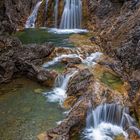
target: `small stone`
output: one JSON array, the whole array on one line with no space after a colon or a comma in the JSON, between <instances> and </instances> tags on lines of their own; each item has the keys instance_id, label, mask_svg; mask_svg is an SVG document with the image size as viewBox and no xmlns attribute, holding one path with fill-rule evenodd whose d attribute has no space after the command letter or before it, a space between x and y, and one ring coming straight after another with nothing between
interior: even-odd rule
<instances>
[{"instance_id":1,"label":"small stone","mask_svg":"<svg viewBox=\"0 0 140 140\"><path fill-rule=\"evenodd\" d=\"M39 89L35 89L34 92L38 94L41 94L43 91L43 89L37 88Z\"/></svg>"}]
</instances>

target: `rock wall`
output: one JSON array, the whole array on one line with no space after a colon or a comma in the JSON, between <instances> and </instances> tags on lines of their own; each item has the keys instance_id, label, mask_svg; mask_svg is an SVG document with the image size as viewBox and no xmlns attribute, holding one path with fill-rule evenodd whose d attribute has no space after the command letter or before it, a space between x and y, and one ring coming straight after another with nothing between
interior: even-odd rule
<instances>
[{"instance_id":1,"label":"rock wall","mask_svg":"<svg viewBox=\"0 0 140 140\"><path fill-rule=\"evenodd\" d=\"M1 0L0 3L0 34L7 33L11 33L17 29L18 28L23 27L27 18L32 10L34 6L38 0Z\"/></svg>"},{"instance_id":2,"label":"rock wall","mask_svg":"<svg viewBox=\"0 0 140 140\"><path fill-rule=\"evenodd\" d=\"M134 96L134 92L138 91L140 84L140 31L140 1L138 0L88 0L88 5L90 13L92 13L89 21L93 31L95 32L97 41L99 44L103 49L106 54L112 57L116 60L114 67L114 70L126 80L130 82L130 84L132 87L131 97Z\"/></svg>"},{"instance_id":3,"label":"rock wall","mask_svg":"<svg viewBox=\"0 0 140 140\"><path fill-rule=\"evenodd\" d=\"M4 36L0 36L0 84L9 82L11 79L19 74L19 75L23 75L29 78L39 82L47 86L52 86L57 75L57 73L53 72L54 71L50 72L45 69L41 67L43 60L44 59L50 55L53 52L54 48L52 45L53 44L46 44L46 43L41 45L33 44L24 45L24 47L18 39L14 37Z\"/></svg>"}]
</instances>

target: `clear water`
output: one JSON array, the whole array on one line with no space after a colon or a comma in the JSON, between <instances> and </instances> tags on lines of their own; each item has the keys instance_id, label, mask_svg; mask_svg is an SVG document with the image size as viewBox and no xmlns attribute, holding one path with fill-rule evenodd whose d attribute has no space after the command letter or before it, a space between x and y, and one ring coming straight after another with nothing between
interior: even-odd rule
<instances>
[{"instance_id":1,"label":"clear water","mask_svg":"<svg viewBox=\"0 0 140 140\"><path fill-rule=\"evenodd\" d=\"M64 117L63 113L64 111L59 105L55 103L51 103L46 101L46 97L43 96L42 92L47 91L47 88L44 87L32 81L28 80L24 78L19 78L12 81L12 82L8 84L0 85L0 140L37 140L36 136L41 133L47 130L56 126L56 122L62 120Z\"/></svg>"},{"instance_id":2,"label":"clear water","mask_svg":"<svg viewBox=\"0 0 140 140\"><path fill-rule=\"evenodd\" d=\"M14 35L16 36L20 39L23 44L35 43L40 44L47 42L52 42L55 46L60 47L74 47L74 44L73 44L68 40L70 35L72 34L58 34L51 32L48 31L48 29L43 28L45 29L39 28L40 29L31 28L29 29L24 29L23 31L19 31Z\"/></svg>"}]
</instances>

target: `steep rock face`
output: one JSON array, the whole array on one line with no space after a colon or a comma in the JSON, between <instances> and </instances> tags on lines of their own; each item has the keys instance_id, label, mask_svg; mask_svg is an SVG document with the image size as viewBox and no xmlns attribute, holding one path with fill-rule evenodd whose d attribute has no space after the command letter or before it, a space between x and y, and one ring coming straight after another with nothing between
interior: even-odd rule
<instances>
[{"instance_id":1,"label":"steep rock face","mask_svg":"<svg viewBox=\"0 0 140 140\"><path fill-rule=\"evenodd\" d=\"M140 45L140 0L88 0L88 2L89 12L92 13L89 21L93 31L94 31L96 36L95 41L104 51L104 52L115 60L113 64L111 64L111 68L120 75L123 79L129 83L130 87L129 94L128 92L129 98L129 99L133 105L132 110L134 110L136 118L140 123L140 117L139 119L140 111L140 107L139 103L140 95Z\"/></svg>"},{"instance_id":2,"label":"steep rock face","mask_svg":"<svg viewBox=\"0 0 140 140\"><path fill-rule=\"evenodd\" d=\"M108 0L102 1L92 0L94 1L89 0L89 8L92 13L92 22L94 22L93 26L95 27L94 31L96 31L97 35L100 37L101 41L101 45L104 49L110 56L114 56L119 60L120 60L127 71L132 71L132 69L139 69L139 61L140 59L138 53L139 55L139 49L140 29L139 31L140 25L140 5L139 1L127 1L125 2L117 0Z\"/></svg>"},{"instance_id":3,"label":"steep rock face","mask_svg":"<svg viewBox=\"0 0 140 140\"><path fill-rule=\"evenodd\" d=\"M18 28L22 26L23 27L27 18L32 10L34 6L38 0L1 0L0 3L0 34L5 33L11 33L17 29Z\"/></svg>"},{"instance_id":4,"label":"steep rock face","mask_svg":"<svg viewBox=\"0 0 140 140\"><path fill-rule=\"evenodd\" d=\"M138 74L140 70L140 39L140 1L138 0L127 1L119 0L104 0L106 1L100 0L101 1L93 0L88 0L89 8L90 12L92 12L92 14L90 22L93 27L93 29L99 38L100 45L109 56L113 57L116 61L115 67L114 69L117 73L123 77L125 77L125 80L130 81L131 89L132 93L130 93L130 94L132 98L134 91L138 91L138 88L140 84L140 75Z\"/></svg>"}]
</instances>

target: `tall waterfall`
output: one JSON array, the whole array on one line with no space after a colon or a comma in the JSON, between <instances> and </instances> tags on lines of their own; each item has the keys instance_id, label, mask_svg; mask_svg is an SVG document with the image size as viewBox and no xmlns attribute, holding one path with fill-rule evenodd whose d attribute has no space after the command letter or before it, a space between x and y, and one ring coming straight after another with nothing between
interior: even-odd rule
<instances>
[{"instance_id":1,"label":"tall waterfall","mask_svg":"<svg viewBox=\"0 0 140 140\"><path fill-rule=\"evenodd\" d=\"M140 133L139 129L136 126L135 122L130 116L128 113L128 111L126 108L122 108L120 105L114 104L106 104L98 106L96 109L94 109L90 108L87 115L86 124L86 128L83 133L84 140L112 140L118 135L123 135L126 140L128 136L127 131L127 130L132 129L138 133Z\"/></svg>"},{"instance_id":2,"label":"tall waterfall","mask_svg":"<svg viewBox=\"0 0 140 140\"><path fill-rule=\"evenodd\" d=\"M58 8L59 0L55 0L54 15L55 15L55 28L57 28L58 24Z\"/></svg>"},{"instance_id":3,"label":"tall waterfall","mask_svg":"<svg viewBox=\"0 0 140 140\"><path fill-rule=\"evenodd\" d=\"M81 29L82 17L82 0L62 0L64 1L56 0L51 1L53 2L54 7L49 7L54 9L54 11L51 16L49 13L50 16L54 17L54 22L50 22L51 21L51 17L46 18L49 20L49 23L54 23L54 27L56 27L49 31L54 32L63 33L74 32L87 32L87 30L83 30ZM41 4L44 0L37 2L36 6L34 7L33 11L26 21L25 28L34 28L35 26L35 24L38 13L39 8ZM48 4L49 0L45 0L46 5L45 10L46 16L48 11ZM62 13L59 7L63 8L62 11ZM60 20L59 17L60 13L61 15ZM69 29L74 29L73 31ZM51 25L49 25L49 26L53 26ZM45 18L44 20L46 20ZM42 26L44 26L43 24ZM64 31L65 29L65 32Z\"/></svg>"},{"instance_id":4,"label":"tall waterfall","mask_svg":"<svg viewBox=\"0 0 140 140\"><path fill-rule=\"evenodd\" d=\"M64 5L65 3L64 8L61 20L60 27L62 29L79 29L81 28L81 24L82 10L82 1L80 0L65 0Z\"/></svg>"},{"instance_id":5,"label":"tall waterfall","mask_svg":"<svg viewBox=\"0 0 140 140\"><path fill-rule=\"evenodd\" d=\"M39 8L41 4L43 1L39 1L36 5L33 11L29 17L28 18L25 25L25 28L34 28L35 27L35 23L38 13Z\"/></svg>"}]
</instances>

